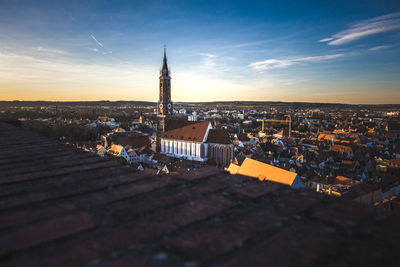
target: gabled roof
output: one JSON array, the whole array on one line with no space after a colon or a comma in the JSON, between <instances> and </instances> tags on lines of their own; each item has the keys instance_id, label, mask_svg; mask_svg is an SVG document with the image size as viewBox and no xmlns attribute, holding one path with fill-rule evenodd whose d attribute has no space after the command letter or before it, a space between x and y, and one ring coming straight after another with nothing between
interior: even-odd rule
<instances>
[{"instance_id":1,"label":"gabled roof","mask_svg":"<svg viewBox=\"0 0 400 267\"><path fill-rule=\"evenodd\" d=\"M334 136L335 135L322 133L318 135L318 140L322 141L323 140L327 140L331 141L336 137Z\"/></svg>"},{"instance_id":2,"label":"gabled roof","mask_svg":"<svg viewBox=\"0 0 400 267\"><path fill-rule=\"evenodd\" d=\"M124 149L124 147L120 145L116 145L114 143L108 151L113 153L114 154L120 155L122 150Z\"/></svg>"},{"instance_id":3,"label":"gabled roof","mask_svg":"<svg viewBox=\"0 0 400 267\"><path fill-rule=\"evenodd\" d=\"M349 133L341 129L335 129L335 131L334 129L332 133L335 134L339 134L344 135Z\"/></svg>"},{"instance_id":4,"label":"gabled roof","mask_svg":"<svg viewBox=\"0 0 400 267\"><path fill-rule=\"evenodd\" d=\"M168 120L168 122L166 126L166 131L170 131L176 129L196 123L196 122L184 120Z\"/></svg>"},{"instance_id":5,"label":"gabled roof","mask_svg":"<svg viewBox=\"0 0 400 267\"><path fill-rule=\"evenodd\" d=\"M189 141L196 142L201 142L203 141L210 123L209 121L202 121L200 122L194 122L180 128L175 128L177 129L166 131L163 135L162 133L162 138L168 139L179 140Z\"/></svg>"},{"instance_id":6,"label":"gabled roof","mask_svg":"<svg viewBox=\"0 0 400 267\"><path fill-rule=\"evenodd\" d=\"M220 129L210 129L207 139L207 143L226 144L231 144L231 140L230 139L229 134L226 130Z\"/></svg>"},{"instance_id":7,"label":"gabled roof","mask_svg":"<svg viewBox=\"0 0 400 267\"><path fill-rule=\"evenodd\" d=\"M266 180L284 184L291 186L295 180L298 174L261 162L248 158L246 158L240 167L237 173L243 175L257 178L261 180Z\"/></svg>"},{"instance_id":8,"label":"gabled roof","mask_svg":"<svg viewBox=\"0 0 400 267\"><path fill-rule=\"evenodd\" d=\"M238 164L231 163L228 168L224 169L227 171L231 174L237 174L240 168L240 166L236 165Z\"/></svg>"},{"instance_id":9,"label":"gabled roof","mask_svg":"<svg viewBox=\"0 0 400 267\"><path fill-rule=\"evenodd\" d=\"M139 148L144 146L146 147L150 147L151 144L148 136L124 136L114 135L111 137L111 141L115 144L126 146L128 145L132 147L133 148Z\"/></svg>"}]
</instances>

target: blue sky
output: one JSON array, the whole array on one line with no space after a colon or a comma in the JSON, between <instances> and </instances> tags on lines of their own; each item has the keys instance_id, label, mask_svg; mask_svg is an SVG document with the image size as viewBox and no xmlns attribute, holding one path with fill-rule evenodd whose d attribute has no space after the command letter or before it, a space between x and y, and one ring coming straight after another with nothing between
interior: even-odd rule
<instances>
[{"instance_id":1,"label":"blue sky","mask_svg":"<svg viewBox=\"0 0 400 267\"><path fill-rule=\"evenodd\" d=\"M158 97L158 72L162 62L163 47L166 43L169 63L172 74L172 97L174 101L260 100L359 103L400 103L400 1L392 1L243 1L24 1L1 1L0 18L0 99L9 100L143 100L156 101Z\"/></svg>"}]
</instances>

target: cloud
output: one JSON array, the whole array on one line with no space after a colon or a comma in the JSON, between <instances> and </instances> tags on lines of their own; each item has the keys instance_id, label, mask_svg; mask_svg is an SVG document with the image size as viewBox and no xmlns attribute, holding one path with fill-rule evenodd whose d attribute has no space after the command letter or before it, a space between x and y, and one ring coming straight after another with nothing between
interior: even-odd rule
<instances>
[{"instance_id":1,"label":"cloud","mask_svg":"<svg viewBox=\"0 0 400 267\"><path fill-rule=\"evenodd\" d=\"M333 40L333 38L326 38L319 40L319 42L327 42Z\"/></svg>"},{"instance_id":2,"label":"cloud","mask_svg":"<svg viewBox=\"0 0 400 267\"><path fill-rule=\"evenodd\" d=\"M100 46L103 48L104 48L103 44L96 39L93 35L90 35L95 42Z\"/></svg>"},{"instance_id":3,"label":"cloud","mask_svg":"<svg viewBox=\"0 0 400 267\"><path fill-rule=\"evenodd\" d=\"M392 46L383 45L381 46L376 46L369 49L371 51L377 51L385 49L392 47Z\"/></svg>"},{"instance_id":4,"label":"cloud","mask_svg":"<svg viewBox=\"0 0 400 267\"><path fill-rule=\"evenodd\" d=\"M13 53L5 53L0 51L0 86L6 90L8 88L19 88L22 96L24 91L26 95L20 97L26 99L28 96L34 99L89 99L103 98L112 99L123 96L127 99L132 99L137 95L139 99L156 99L157 90L151 90L154 86L152 82L154 74L158 72L156 66L138 66L130 64L110 64L108 65L73 62L51 58L44 59L40 57L29 55ZM18 93L9 91L10 96ZM3 99L7 95L2 95Z\"/></svg>"},{"instance_id":5,"label":"cloud","mask_svg":"<svg viewBox=\"0 0 400 267\"><path fill-rule=\"evenodd\" d=\"M64 55L69 53L65 51L52 48L47 48L40 46L36 47L31 48L36 51L42 52L43 53L51 54Z\"/></svg>"},{"instance_id":6,"label":"cloud","mask_svg":"<svg viewBox=\"0 0 400 267\"><path fill-rule=\"evenodd\" d=\"M216 55L208 53L201 53L200 55L205 57L208 58L216 58Z\"/></svg>"},{"instance_id":7,"label":"cloud","mask_svg":"<svg viewBox=\"0 0 400 267\"><path fill-rule=\"evenodd\" d=\"M288 59L266 59L268 60L254 62L248 65L250 67L256 70L267 70L279 68L286 68L296 64L304 63L309 62L319 62L338 58L343 57L346 55L344 54L334 54L330 55L314 56L304 57L300 57Z\"/></svg>"},{"instance_id":8,"label":"cloud","mask_svg":"<svg viewBox=\"0 0 400 267\"><path fill-rule=\"evenodd\" d=\"M216 60L217 56L215 54L205 53L201 53L200 55L204 57L201 62L202 62L201 68L205 70L206 70L210 69L215 68L216 64Z\"/></svg>"},{"instance_id":9,"label":"cloud","mask_svg":"<svg viewBox=\"0 0 400 267\"><path fill-rule=\"evenodd\" d=\"M400 28L400 12L396 12L398 13L393 13L382 16L377 17L357 23L352 25L347 29L339 32L335 34L330 37L319 40L319 42L326 42L330 45L340 45L352 42L365 37L372 35L395 30Z\"/></svg>"},{"instance_id":10,"label":"cloud","mask_svg":"<svg viewBox=\"0 0 400 267\"><path fill-rule=\"evenodd\" d=\"M94 52L99 52L98 48L87 48L90 50Z\"/></svg>"}]
</instances>

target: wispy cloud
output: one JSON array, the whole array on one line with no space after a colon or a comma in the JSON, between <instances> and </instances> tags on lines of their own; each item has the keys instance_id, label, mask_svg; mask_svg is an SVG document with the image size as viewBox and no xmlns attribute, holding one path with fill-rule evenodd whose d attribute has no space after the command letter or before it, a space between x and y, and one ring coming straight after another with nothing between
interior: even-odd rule
<instances>
[{"instance_id":1,"label":"wispy cloud","mask_svg":"<svg viewBox=\"0 0 400 267\"><path fill-rule=\"evenodd\" d=\"M37 51L44 53L51 54L64 55L69 53L67 52L62 50L51 48L47 48L40 46L36 47L31 48L36 51Z\"/></svg>"},{"instance_id":2,"label":"wispy cloud","mask_svg":"<svg viewBox=\"0 0 400 267\"><path fill-rule=\"evenodd\" d=\"M376 46L369 49L371 51L377 51L390 48L391 47L393 46L383 45L381 46Z\"/></svg>"},{"instance_id":3,"label":"wispy cloud","mask_svg":"<svg viewBox=\"0 0 400 267\"><path fill-rule=\"evenodd\" d=\"M365 37L372 35L395 30L400 28L400 12L396 12L398 13L393 13L382 16L377 17L357 23L352 25L347 29L339 32L335 34L330 37L319 40L319 42L326 42L330 45L340 45L352 42Z\"/></svg>"},{"instance_id":4,"label":"wispy cloud","mask_svg":"<svg viewBox=\"0 0 400 267\"><path fill-rule=\"evenodd\" d=\"M97 48L87 48L90 50L94 52L99 52L99 49Z\"/></svg>"},{"instance_id":5,"label":"wispy cloud","mask_svg":"<svg viewBox=\"0 0 400 267\"><path fill-rule=\"evenodd\" d=\"M216 61L215 61L217 56L213 54L207 53L202 53L199 55L203 56L202 63L202 67L205 69L210 69L216 66Z\"/></svg>"},{"instance_id":6,"label":"wispy cloud","mask_svg":"<svg viewBox=\"0 0 400 267\"><path fill-rule=\"evenodd\" d=\"M22 99L63 99L81 100L84 99L115 99L119 97L130 99L139 96L143 99L154 99L157 92L151 89L153 85L149 82L157 71L157 66L142 65L138 66L130 64L109 64L107 65L82 63L54 58L44 58L40 56L14 53L9 53L0 51L0 87L6 89L1 95L2 98L10 97L15 98L18 96ZM19 88L17 92L7 88ZM50 90L50 88L58 88L58 90Z\"/></svg>"},{"instance_id":7,"label":"wispy cloud","mask_svg":"<svg viewBox=\"0 0 400 267\"><path fill-rule=\"evenodd\" d=\"M95 36L91 35L90 35L93 40L100 46L103 48L104 48L103 44L97 40Z\"/></svg>"},{"instance_id":8,"label":"wispy cloud","mask_svg":"<svg viewBox=\"0 0 400 267\"><path fill-rule=\"evenodd\" d=\"M281 68L286 68L297 64L309 62L319 62L338 58L343 57L346 55L344 54L332 54L330 55L314 56L304 57L300 57L288 59L266 59L268 60L254 62L248 65L250 67L256 70L267 70Z\"/></svg>"},{"instance_id":9,"label":"wispy cloud","mask_svg":"<svg viewBox=\"0 0 400 267\"><path fill-rule=\"evenodd\" d=\"M231 45L227 45L219 47L217 48L224 49L234 49L238 48L249 47L258 46L263 44L271 40L261 40L259 41L249 42L233 44Z\"/></svg>"}]
</instances>

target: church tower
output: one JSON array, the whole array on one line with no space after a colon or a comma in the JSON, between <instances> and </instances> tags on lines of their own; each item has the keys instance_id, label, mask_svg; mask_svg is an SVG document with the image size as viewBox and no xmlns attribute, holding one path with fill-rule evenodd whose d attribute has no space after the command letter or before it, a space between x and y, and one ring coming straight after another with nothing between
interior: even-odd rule
<instances>
[{"instance_id":1,"label":"church tower","mask_svg":"<svg viewBox=\"0 0 400 267\"><path fill-rule=\"evenodd\" d=\"M160 79L159 90L159 99L157 108L158 126L158 132L164 132L166 128L166 124L168 120L173 114L173 110L171 98L171 81L170 72L168 68L167 61L166 53L166 49L164 46L164 52L163 65L160 74L159 81Z\"/></svg>"}]
</instances>

